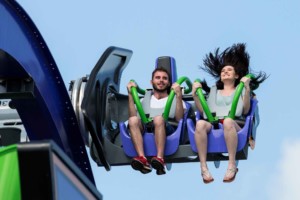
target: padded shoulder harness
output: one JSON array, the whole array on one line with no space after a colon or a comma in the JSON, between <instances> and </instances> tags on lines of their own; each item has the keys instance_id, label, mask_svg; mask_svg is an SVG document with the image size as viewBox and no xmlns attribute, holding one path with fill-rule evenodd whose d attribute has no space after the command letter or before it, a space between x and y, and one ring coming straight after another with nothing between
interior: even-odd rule
<instances>
[{"instance_id":1,"label":"padded shoulder harness","mask_svg":"<svg viewBox=\"0 0 300 200\"><path fill-rule=\"evenodd\" d=\"M207 102L210 109L211 113L215 113L215 117L216 116L220 119L225 118L223 117L228 116L231 108L232 103L228 105L222 104L223 105L217 104L217 91L218 91L216 86L212 86L210 92ZM240 96L237 107L236 111L235 116L239 117L242 115L243 109L243 104L242 97ZM207 118L204 112L204 117L205 119ZM243 90L242 94L244 94L245 91Z\"/></svg>"},{"instance_id":2,"label":"padded shoulder harness","mask_svg":"<svg viewBox=\"0 0 300 200\"><path fill-rule=\"evenodd\" d=\"M152 93L153 95L152 90L147 90L144 97L142 101L142 106L147 117L154 117L158 115L162 115L164 111L165 106L162 108L150 108L150 104ZM175 117L176 105L176 98L174 98L172 103L169 115L169 118L173 118Z\"/></svg>"}]
</instances>

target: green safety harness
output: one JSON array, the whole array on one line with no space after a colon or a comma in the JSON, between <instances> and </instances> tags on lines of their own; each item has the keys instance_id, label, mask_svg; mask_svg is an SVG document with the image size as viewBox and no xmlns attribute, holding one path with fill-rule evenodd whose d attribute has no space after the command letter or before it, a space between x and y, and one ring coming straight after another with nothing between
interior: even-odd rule
<instances>
[{"instance_id":1,"label":"green safety harness","mask_svg":"<svg viewBox=\"0 0 300 200\"><path fill-rule=\"evenodd\" d=\"M212 114L209 108L206 100L203 93L202 88L198 88L196 91L196 93L199 99L204 112L206 114L207 118L208 121L213 124L218 124L219 120L217 116L215 118ZM228 116L224 117L226 118L230 118L234 120L238 102L239 99L241 94L244 87L244 83L242 82L240 82L236 89L236 91L234 95L233 100L230 111ZM251 79L253 79L255 78L253 74L249 74L245 76ZM195 82L201 82L201 80L200 79L196 79ZM256 89L258 87L257 85Z\"/></svg>"},{"instance_id":2,"label":"green safety harness","mask_svg":"<svg viewBox=\"0 0 300 200\"><path fill-rule=\"evenodd\" d=\"M137 85L137 87L132 86L131 88L131 92L133 97L133 99L136 105L137 110L140 116L143 123L146 124L152 122L152 118L150 117L146 117L145 113L139 98L138 93L145 95L146 92ZM163 118L168 121L168 117L170 112L171 107L175 94L174 90L172 89L168 97L165 108L163 114ZM188 87L184 89L184 94L187 94L191 92L192 88L192 84L190 80L187 77L183 76L184 77L180 77L176 82L177 83L180 85L185 82ZM136 81L132 80L130 81L134 82Z\"/></svg>"}]
</instances>

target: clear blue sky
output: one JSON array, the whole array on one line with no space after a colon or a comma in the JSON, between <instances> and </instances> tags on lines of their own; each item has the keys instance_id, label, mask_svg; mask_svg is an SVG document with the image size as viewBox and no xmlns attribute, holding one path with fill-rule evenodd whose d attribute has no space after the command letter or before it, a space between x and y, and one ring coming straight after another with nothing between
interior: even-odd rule
<instances>
[{"instance_id":1,"label":"clear blue sky","mask_svg":"<svg viewBox=\"0 0 300 200\"><path fill-rule=\"evenodd\" d=\"M114 167L107 173L103 167L98 168L93 163L93 170L98 188L106 200L119 199L142 200L162 199L166 200L201 199L258 199L283 200L300 199L300 172L298 168L300 163L300 132L298 127L300 106L299 102L300 96L296 86L300 77L299 56L300 36L300 0L260 0L244 1L240 0L184 1L159 0L145 1L134 0L124 1L120 0L110 1L93 0L87 1L53 0L49 1L27 0L19 0L19 2L31 17L43 36L56 62L67 85L72 80L89 74L103 52L108 46L116 46L133 50L133 57L124 72L121 82L122 91L125 92L126 83L133 78L144 88L149 87L150 76L156 57L168 55L176 59L179 76L187 76L192 80L205 77L212 85L213 80L198 69L205 54L219 47L223 49L237 42L245 42L251 57L251 67L257 71L261 70L270 74L269 79L256 91L259 101L261 123L258 128L257 145L254 151L249 150L248 160L239 162L239 172L234 183L224 185L222 181L228 162L223 162L218 170L214 168L213 163L208 163L215 180L212 184L204 185L201 178L199 163L173 164L172 169L164 176L156 176L155 173L144 175L132 170L130 166Z\"/></svg>"}]
</instances>

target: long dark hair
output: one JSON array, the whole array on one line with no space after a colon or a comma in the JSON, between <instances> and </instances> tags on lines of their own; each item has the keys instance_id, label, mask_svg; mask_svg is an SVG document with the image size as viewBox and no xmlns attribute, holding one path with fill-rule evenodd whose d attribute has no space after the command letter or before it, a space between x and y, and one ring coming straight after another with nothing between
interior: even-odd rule
<instances>
[{"instance_id":1,"label":"long dark hair","mask_svg":"<svg viewBox=\"0 0 300 200\"><path fill-rule=\"evenodd\" d=\"M250 82L250 87L252 91L258 88L259 84L263 82L267 77L266 73L261 71L257 73L251 72L249 65L250 57L246 49L246 44L242 43L237 43L226 49L223 52L219 53L219 48L216 49L214 53L210 53L206 55L203 61L204 62L204 66L200 68L211 75L217 80L216 85L218 89L223 89L224 85L220 77L221 72L223 67L229 65L234 67L235 73L239 76L235 83L235 87L240 83L240 79L246 75L250 73L254 74L255 78Z\"/></svg>"}]
</instances>

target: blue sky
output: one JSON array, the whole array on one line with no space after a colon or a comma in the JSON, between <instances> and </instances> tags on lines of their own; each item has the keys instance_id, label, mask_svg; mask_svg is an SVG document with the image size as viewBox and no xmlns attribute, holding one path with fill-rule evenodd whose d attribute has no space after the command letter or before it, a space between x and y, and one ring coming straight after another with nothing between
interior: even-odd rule
<instances>
[{"instance_id":1,"label":"blue sky","mask_svg":"<svg viewBox=\"0 0 300 200\"><path fill-rule=\"evenodd\" d=\"M223 161L219 169L214 168L213 163L208 163L215 180L212 184L204 185L201 178L199 163L173 164L172 169L164 176L156 176L155 173L144 175L132 170L130 166L114 167L108 172L92 163L97 186L105 199L151 200L155 197L166 200L199 199L273 199L300 199L300 172L298 168L300 161L300 137L298 127L300 106L299 102L300 96L296 86L300 77L299 56L300 36L300 0L269 0L261 1L223 0L202 1L198 0L184 1L159 0L145 1L132 0L126 1L117 0L107 1L94 0L86 1L54 0L50 1L26 0L18 1L31 17L43 36L56 62L67 85L70 81L89 74L103 52L110 46L116 46L133 50L132 59L123 73L121 84L122 92L125 92L127 82L133 77L143 89L149 87L150 75L157 57L169 55L176 59L178 75L189 77L192 81L198 78L204 78L212 85L214 80L198 69L205 54L219 47L223 49L237 42L247 43L247 48L251 57L251 67L256 71L262 70L271 76L256 92L259 102L261 123L258 128L257 145L254 151L249 151L248 161L240 161L236 181L230 184L223 184L222 180L228 163Z\"/></svg>"}]
</instances>

